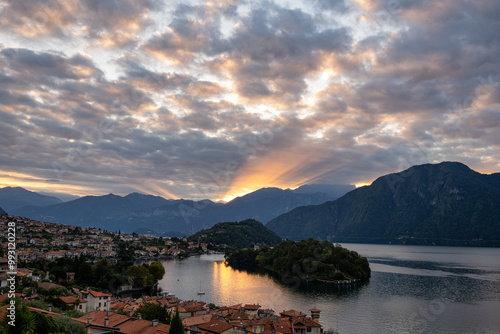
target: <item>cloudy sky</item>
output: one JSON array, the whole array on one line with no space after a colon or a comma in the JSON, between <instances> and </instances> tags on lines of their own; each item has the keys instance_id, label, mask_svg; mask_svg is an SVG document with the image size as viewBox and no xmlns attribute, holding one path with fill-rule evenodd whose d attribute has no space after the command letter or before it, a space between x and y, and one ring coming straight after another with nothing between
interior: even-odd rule
<instances>
[{"instance_id":1,"label":"cloudy sky","mask_svg":"<svg viewBox=\"0 0 500 334\"><path fill-rule=\"evenodd\" d=\"M483 173L500 172L500 2L496 0L339 0L271 1L41 0L0 0L0 186L21 186L34 191L60 192L78 195L141 192L172 198L226 199L263 187L296 187L306 183L364 184L383 174L402 170L416 164L458 160Z\"/></svg>"}]
</instances>

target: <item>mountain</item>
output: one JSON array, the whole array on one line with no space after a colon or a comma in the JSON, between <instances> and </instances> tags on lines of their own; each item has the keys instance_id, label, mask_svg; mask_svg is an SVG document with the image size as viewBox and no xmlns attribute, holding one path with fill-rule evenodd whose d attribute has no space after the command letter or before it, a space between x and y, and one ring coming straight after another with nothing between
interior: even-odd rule
<instances>
[{"instance_id":1,"label":"mountain","mask_svg":"<svg viewBox=\"0 0 500 334\"><path fill-rule=\"evenodd\" d=\"M112 194L101 196L87 196L71 201L43 207L37 207L31 206L12 210L11 214L27 217L38 220L77 226L86 226L99 227L103 229L113 230L126 229L131 225L133 227L135 223L129 221L129 215L134 212L155 208L170 202L162 197L133 193L124 197Z\"/></svg>"},{"instance_id":2,"label":"mountain","mask_svg":"<svg viewBox=\"0 0 500 334\"><path fill-rule=\"evenodd\" d=\"M0 215L7 215L7 214L0 206Z\"/></svg>"},{"instance_id":3,"label":"mountain","mask_svg":"<svg viewBox=\"0 0 500 334\"><path fill-rule=\"evenodd\" d=\"M356 187L353 185L342 185L320 184L307 184L293 190L294 193L310 194L319 193L323 193L328 195L334 200L355 189Z\"/></svg>"},{"instance_id":4,"label":"mountain","mask_svg":"<svg viewBox=\"0 0 500 334\"><path fill-rule=\"evenodd\" d=\"M6 187L0 189L0 204L3 208L9 212L16 209L26 206L45 206L58 204L63 202L58 198L50 196L42 195L35 192L29 191L21 187Z\"/></svg>"},{"instance_id":5,"label":"mountain","mask_svg":"<svg viewBox=\"0 0 500 334\"><path fill-rule=\"evenodd\" d=\"M264 188L234 199L223 206L229 220L241 220L251 218L265 223L278 216L291 210L296 207L305 205L320 204L336 198L327 194L321 192L309 193L298 193L289 189L271 188Z\"/></svg>"},{"instance_id":6,"label":"mountain","mask_svg":"<svg viewBox=\"0 0 500 334\"><path fill-rule=\"evenodd\" d=\"M273 246L279 244L282 239L277 235L266 227L261 223L252 219L248 219L240 222L228 222L218 223L209 229L202 230L189 237L188 240L193 241L197 241L205 243L211 243L215 245L220 245L224 244L230 247L239 249L247 247L253 244L265 244L269 246Z\"/></svg>"},{"instance_id":7,"label":"mountain","mask_svg":"<svg viewBox=\"0 0 500 334\"><path fill-rule=\"evenodd\" d=\"M428 164L412 167L405 171L383 176L374 181L371 185L355 189L337 200L324 203L320 205L299 207L270 221L266 226L282 237L297 240L311 237L346 242L366 242L427 244L431 243L447 245L500 245L500 173L490 174L479 174L463 164L455 162L445 162L438 164Z\"/></svg>"},{"instance_id":8,"label":"mountain","mask_svg":"<svg viewBox=\"0 0 500 334\"><path fill-rule=\"evenodd\" d=\"M264 188L237 198L225 204L215 203L209 200L198 201L186 200L168 200L158 197L147 195L133 194L123 197L110 194L105 196L88 196L64 203L40 208L34 207L26 207L13 210L12 214L29 217L33 219L79 226L93 226L109 230L120 230L125 233L148 230L169 235L188 235L210 227L219 222L240 221L251 218L266 223L272 219L296 207L305 205L320 204L335 198L325 193L298 193L288 189L284 190L277 188Z\"/></svg>"}]
</instances>

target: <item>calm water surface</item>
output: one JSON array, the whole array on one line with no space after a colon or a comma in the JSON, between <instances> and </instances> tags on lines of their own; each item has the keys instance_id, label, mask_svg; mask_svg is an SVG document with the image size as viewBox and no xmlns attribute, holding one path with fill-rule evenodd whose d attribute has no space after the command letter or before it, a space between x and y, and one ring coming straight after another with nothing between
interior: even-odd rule
<instances>
[{"instance_id":1,"label":"calm water surface","mask_svg":"<svg viewBox=\"0 0 500 334\"><path fill-rule=\"evenodd\" d=\"M167 273L160 283L162 288L185 300L195 299L218 305L233 305L241 303L258 303L264 308L272 308L278 313L286 309L295 309L308 313L311 308L316 307L322 310L320 321L325 330L331 328L336 329L340 334L355 333L500 333L500 249L490 248L475 248L354 244L341 244L347 248L353 250L368 258L373 273L369 283L355 288L342 287L306 286L299 287L285 285L280 278L273 278L266 274L240 271L224 266L222 255L207 255L163 262ZM196 294L202 289L204 295Z\"/></svg>"}]
</instances>

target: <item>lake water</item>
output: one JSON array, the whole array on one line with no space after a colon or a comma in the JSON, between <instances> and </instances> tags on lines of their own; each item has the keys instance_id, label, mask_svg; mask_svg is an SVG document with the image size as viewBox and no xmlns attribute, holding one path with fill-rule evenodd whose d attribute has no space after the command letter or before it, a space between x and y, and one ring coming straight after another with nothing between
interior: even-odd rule
<instances>
[{"instance_id":1,"label":"lake water","mask_svg":"<svg viewBox=\"0 0 500 334\"><path fill-rule=\"evenodd\" d=\"M222 255L208 255L164 262L166 273L159 286L184 300L200 300L218 305L227 305L259 303L263 308L272 308L277 313L290 309L296 309L308 314L311 308L321 309L320 322L325 330L332 328L341 334L361 333L500 333L500 248L478 248L353 244L341 244L346 248L353 250L368 258L373 275L368 283L358 287L325 286L288 286L264 273L250 273L233 269L224 265ZM202 289L204 295L196 294Z\"/></svg>"}]
</instances>

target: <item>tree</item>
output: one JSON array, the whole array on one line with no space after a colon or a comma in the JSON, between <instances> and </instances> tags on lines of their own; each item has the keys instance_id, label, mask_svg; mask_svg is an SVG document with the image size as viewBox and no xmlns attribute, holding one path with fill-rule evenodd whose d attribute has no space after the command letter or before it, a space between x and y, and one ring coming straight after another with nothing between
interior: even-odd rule
<instances>
[{"instance_id":1,"label":"tree","mask_svg":"<svg viewBox=\"0 0 500 334\"><path fill-rule=\"evenodd\" d=\"M16 297L15 302L15 327L8 324L10 320L6 315L0 325L0 332L4 333L27 334L40 334L61 333L65 333L65 327L56 323L54 319L37 312L30 312L27 305L20 299Z\"/></svg>"},{"instance_id":2,"label":"tree","mask_svg":"<svg viewBox=\"0 0 500 334\"><path fill-rule=\"evenodd\" d=\"M179 313L178 308L177 308L174 316L171 321L171 326L169 332L169 334L183 334L184 332L184 327L181 319Z\"/></svg>"},{"instance_id":3,"label":"tree","mask_svg":"<svg viewBox=\"0 0 500 334\"><path fill-rule=\"evenodd\" d=\"M165 274L165 269L163 265L158 261L154 261L149 265L148 269L152 276L155 281L158 281L162 279Z\"/></svg>"},{"instance_id":4,"label":"tree","mask_svg":"<svg viewBox=\"0 0 500 334\"><path fill-rule=\"evenodd\" d=\"M85 261L81 263L76 271L75 275L75 279L78 284L86 285L90 285L94 283L92 272L92 268L90 264Z\"/></svg>"},{"instance_id":5,"label":"tree","mask_svg":"<svg viewBox=\"0 0 500 334\"><path fill-rule=\"evenodd\" d=\"M82 325L72 320L71 318L62 316L55 319L55 322L61 326L65 327L66 329L65 333L70 334L86 334L87 332L86 328Z\"/></svg>"},{"instance_id":6,"label":"tree","mask_svg":"<svg viewBox=\"0 0 500 334\"><path fill-rule=\"evenodd\" d=\"M138 287L151 286L153 285L153 278L150 273L145 267L133 265L133 266L128 267L126 271L127 276L131 282L134 287Z\"/></svg>"},{"instance_id":7,"label":"tree","mask_svg":"<svg viewBox=\"0 0 500 334\"><path fill-rule=\"evenodd\" d=\"M117 265L118 269L120 272L126 268L133 265L135 255L134 250L131 244L122 241L118 243L117 260Z\"/></svg>"},{"instance_id":8,"label":"tree","mask_svg":"<svg viewBox=\"0 0 500 334\"><path fill-rule=\"evenodd\" d=\"M160 323L169 324L171 319L170 314L168 311L167 307L154 303L149 302L145 304L139 308L134 312L134 318L141 314L142 318L146 320L153 320L157 319Z\"/></svg>"}]
</instances>

